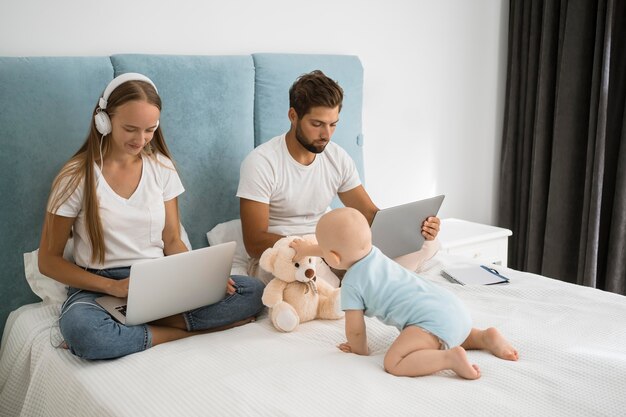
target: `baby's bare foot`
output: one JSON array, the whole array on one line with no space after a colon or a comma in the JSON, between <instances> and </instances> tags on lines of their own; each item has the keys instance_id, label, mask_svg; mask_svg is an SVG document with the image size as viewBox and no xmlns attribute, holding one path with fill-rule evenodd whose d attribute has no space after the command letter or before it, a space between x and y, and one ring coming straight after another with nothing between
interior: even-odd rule
<instances>
[{"instance_id":1,"label":"baby's bare foot","mask_svg":"<svg viewBox=\"0 0 626 417\"><path fill-rule=\"evenodd\" d=\"M468 379L476 379L480 378L481 374L480 370L478 366L470 363L467 357L465 349L459 346L456 347L451 349L450 348L449 352L452 363L451 369L458 375L463 378Z\"/></svg>"},{"instance_id":2,"label":"baby's bare foot","mask_svg":"<svg viewBox=\"0 0 626 417\"><path fill-rule=\"evenodd\" d=\"M487 350L496 356L502 359L514 361L518 361L518 352L504 337L496 328L490 327L483 332L483 339Z\"/></svg>"}]
</instances>

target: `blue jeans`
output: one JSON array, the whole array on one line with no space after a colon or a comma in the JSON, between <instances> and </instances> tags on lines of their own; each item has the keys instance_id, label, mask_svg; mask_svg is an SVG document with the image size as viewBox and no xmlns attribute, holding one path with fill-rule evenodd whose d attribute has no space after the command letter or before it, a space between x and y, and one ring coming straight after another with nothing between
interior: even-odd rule
<instances>
[{"instance_id":1,"label":"blue jeans","mask_svg":"<svg viewBox=\"0 0 626 417\"><path fill-rule=\"evenodd\" d=\"M120 357L147 349L152 346L152 336L148 325L125 326L112 318L95 300L104 294L69 287L68 298L62 306L59 322L61 333L72 354L87 359L107 359ZM261 299L264 286L258 279L244 276L232 276L236 289L235 293L214 304L183 313L188 331L204 330L231 324L258 314L264 308ZM112 279L122 279L128 277L130 268L124 267L93 271L90 272Z\"/></svg>"}]
</instances>

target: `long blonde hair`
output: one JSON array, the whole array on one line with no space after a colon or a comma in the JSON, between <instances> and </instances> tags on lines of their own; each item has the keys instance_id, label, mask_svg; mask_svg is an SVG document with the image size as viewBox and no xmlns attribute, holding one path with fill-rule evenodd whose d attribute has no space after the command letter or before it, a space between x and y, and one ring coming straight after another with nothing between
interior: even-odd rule
<instances>
[{"instance_id":1,"label":"long blonde hair","mask_svg":"<svg viewBox=\"0 0 626 417\"><path fill-rule=\"evenodd\" d=\"M94 166L97 162L104 164L100 159L101 155L101 140L102 142L102 155L106 155L110 147L110 135L102 136L97 130L92 116L89 134L80 149L66 162L53 182L48 202L48 211L55 215L61 205L67 201L84 179L84 189L82 207L85 213L87 231L92 249L91 262L105 263L105 245L96 192L96 174ZM161 99L153 86L148 82L133 80L122 84L112 91L109 97L106 111L111 118L118 107L130 101L144 101L155 106L161 111ZM159 152L173 161L171 154L166 144L160 127L156 128L149 150L141 150L145 154L156 159L155 153ZM52 215L47 225L48 244L52 245L52 223L54 218ZM98 106L92 111L95 117Z\"/></svg>"}]
</instances>

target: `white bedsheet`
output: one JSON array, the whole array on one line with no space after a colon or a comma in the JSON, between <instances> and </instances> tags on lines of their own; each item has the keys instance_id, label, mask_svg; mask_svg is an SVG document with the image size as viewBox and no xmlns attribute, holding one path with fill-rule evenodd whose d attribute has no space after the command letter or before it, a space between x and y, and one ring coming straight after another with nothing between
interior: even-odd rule
<instances>
[{"instance_id":1,"label":"white bedsheet","mask_svg":"<svg viewBox=\"0 0 626 417\"><path fill-rule=\"evenodd\" d=\"M421 378L398 378L385 373L382 366L384 353L397 335L397 331L371 318L366 321L371 355L366 357L343 353L335 347L344 340L343 321L316 321L303 324L293 333L285 334L275 331L265 315L255 323L218 333L197 336L158 346L141 353L115 360L90 362L75 358L66 350L53 348L49 339L56 338L58 330L49 328L55 321L59 307L35 304L22 307L10 315L3 337L0 364L0 416L220 416L233 415L300 416L465 415L488 416L619 416L626 414L626 297L552 280L545 277L509 270L511 285L463 287L447 282L437 274L446 259L439 255L425 275L455 292L469 307L476 327L496 326L520 350L519 362L502 361L484 352L470 351L468 357L482 368L482 378L474 381L464 380L447 371Z\"/></svg>"}]
</instances>

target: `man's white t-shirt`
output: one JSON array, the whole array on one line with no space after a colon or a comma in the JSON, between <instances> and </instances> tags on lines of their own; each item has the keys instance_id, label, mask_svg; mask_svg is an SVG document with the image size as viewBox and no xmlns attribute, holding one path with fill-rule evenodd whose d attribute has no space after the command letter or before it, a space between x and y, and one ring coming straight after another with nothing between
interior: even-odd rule
<instances>
[{"instance_id":1,"label":"man's white t-shirt","mask_svg":"<svg viewBox=\"0 0 626 417\"><path fill-rule=\"evenodd\" d=\"M309 165L303 165L294 160L287 147L284 133L257 147L246 157L241 166L237 197L269 204L269 225L268 232L283 235L301 235L314 233L318 220L328 209L332 200L337 194L353 189L361 184L354 162L344 149L332 142L328 143L324 151L316 156L314 161Z\"/></svg>"},{"instance_id":2,"label":"man's white t-shirt","mask_svg":"<svg viewBox=\"0 0 626 417\"><path fill-rule=\"evenodd\" d=\"M96 164L95 169L97 179L96 192L99 203L99 213L102 224L105 246L105 263L101 264L91 260L92 251L87 231L83 207L84 180L82 181L74 192L59 208L55 214L62 216L76 218L73 228L74 238L74 260L77 265L96 269L130 266L137 261L147 259L163 257L164 244L162 240L162 234L165 224L165 202L177 197L184 192L184 188L171 160L158 153L156 159L142 155L142 175L136 190L128 199L121 197L109 186Z\"/></svg>"}]
</instances>

